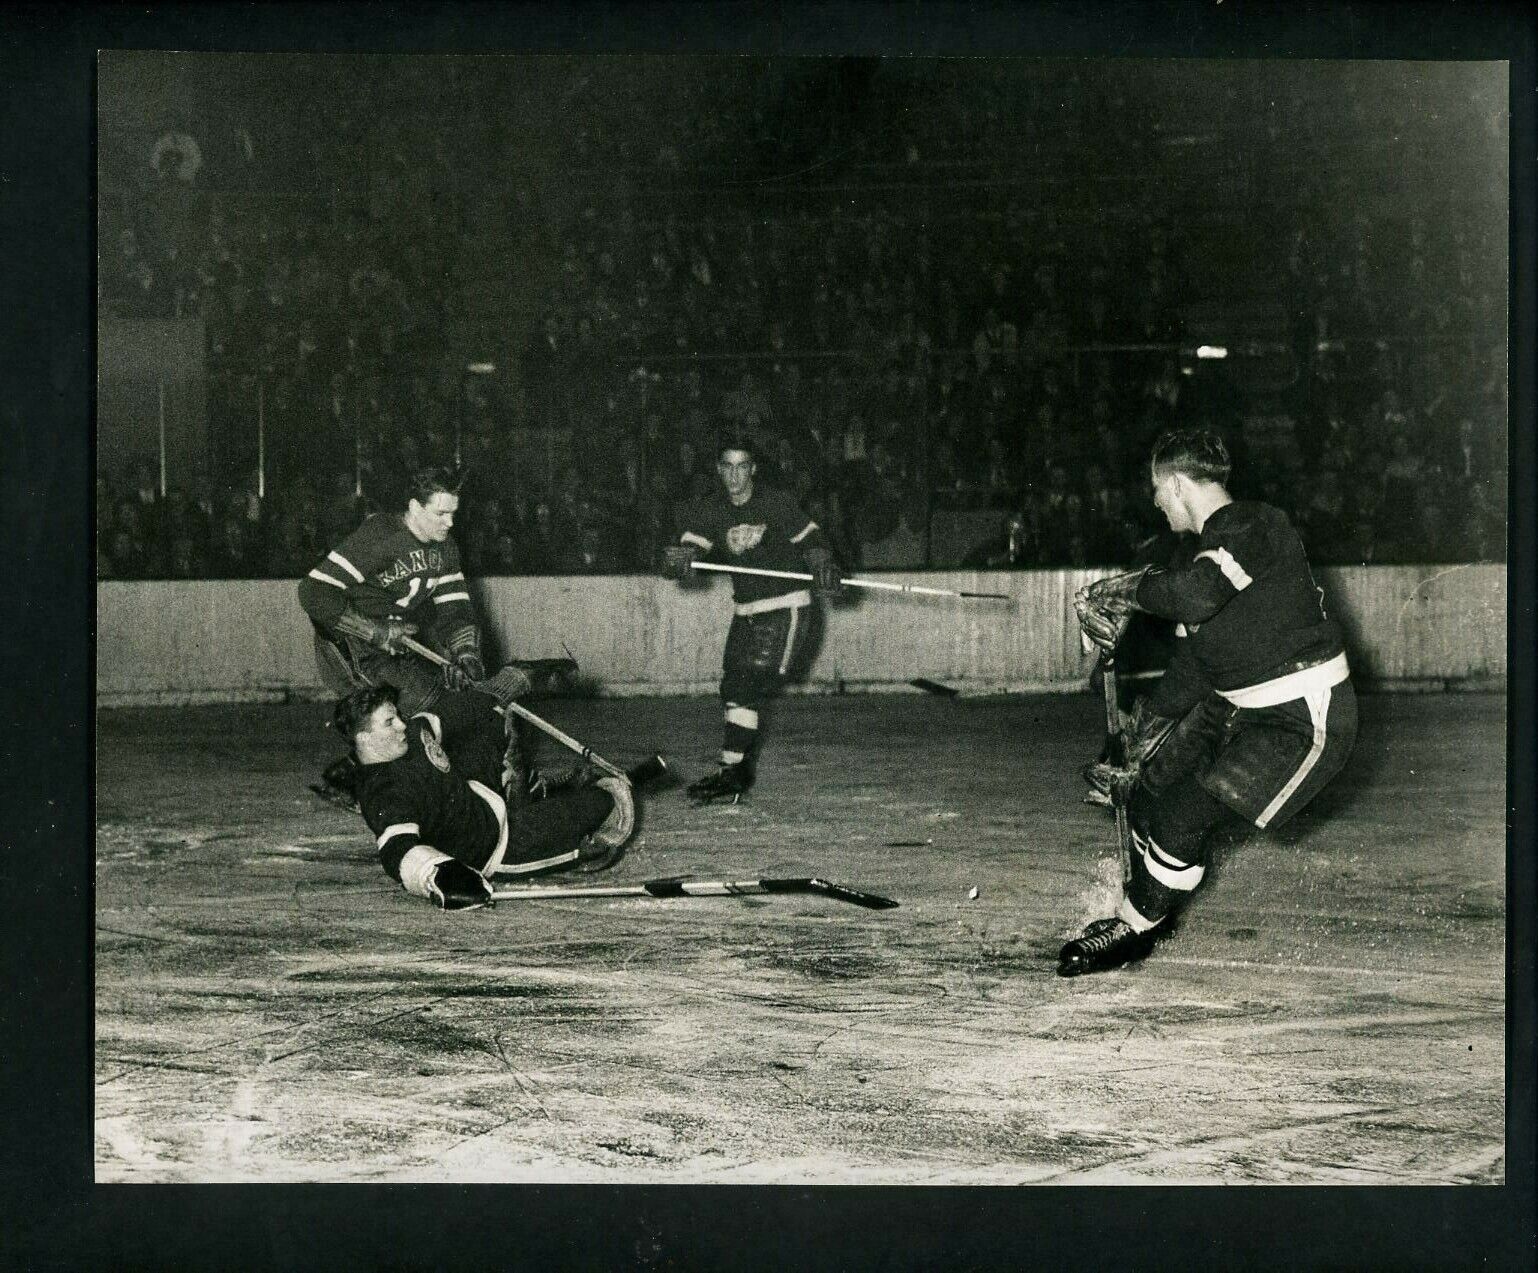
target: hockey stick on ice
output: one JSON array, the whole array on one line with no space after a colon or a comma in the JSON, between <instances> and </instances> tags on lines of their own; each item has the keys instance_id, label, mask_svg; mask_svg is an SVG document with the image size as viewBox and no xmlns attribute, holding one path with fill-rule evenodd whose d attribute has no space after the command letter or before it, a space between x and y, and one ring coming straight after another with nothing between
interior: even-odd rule
<instances>
[{"instance_id":1,"label":"hockey stick on ice","mask_svg":"<svg viewBox=\"0 0 1538 1273\"><path fill-rule=\"evenodd\" d=\"M614 765L574 738L516 702L506 702L505 709L527 721L611 776L625 778L625 771ZM409 637L402 637L401 644L419 656L441 667L448 665L449 660L431 648Z\"/></svg>"},{"instance_id":2,"label":"hockey stick on ice","mask_svg":"<svg viewBox=\"0 0 1538 1273\"><path fill-rule=\"evenodd\" d=\"M892 909L899 905L897 901L816 878L787 878L732 881L695 881L681 876L645 881L635 885L559 886L500 889L493 892L494 900L533 900L582 897L639 897L670 898L694 896L733 896L757 894L807 894L821 896L870 909Z\"/></svg>"},{"instance_id":3,"label":"hockey stick on ice","mask_svg":"<svg viewBox=\"0 0 1538 1273\"><path fill-rule=\"evenodd\" d=\"M1113 651L1101 652L1100 667L1102 674L1109 753L1107 759L1115 768L1124 769L1127 762L1125 733L1118 705L1117 676ZM1110 793L1115 814L1120 868L1123 886L1127 885L1131 878L1131 840L1125 794L1119 790L1117 784L1113 784Z\"/></svg>"},{"instance_id":4,"label":"hockey stick on ice","mask_svg":"<svg viewBox=\"0 0 1538 1273\"><path fill-rule=\"evenodd\" d=\"M925 595L980 599L1010 600L1010 594L948 590L912 584L851 578L844 578L840 581L844 586ZM696 561L689 563L694 570L728 573L811 582L815 577L809 573L782 571Z\"/></svg>"}]
</instances>

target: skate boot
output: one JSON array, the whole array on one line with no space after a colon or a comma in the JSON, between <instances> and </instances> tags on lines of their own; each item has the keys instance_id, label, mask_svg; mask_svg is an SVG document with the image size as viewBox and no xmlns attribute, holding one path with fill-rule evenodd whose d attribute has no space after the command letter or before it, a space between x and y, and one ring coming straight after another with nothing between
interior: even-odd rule
<instances>
[{"instance_id":1,"label":"skate boot","mask_svg":"<svg viewBox=\"0 0 1538 1273\"><path fill-rule=\"evenodd\" d=\"M1093 921L1081 935L1065 944L1059 953L1058 976L1069 977L1110 970L1144 958L1150 953L1156 940L1156 929L1139 933L1118 916Z\"/></svg>"},{"instance_id":2,"label":"skate boot","mask_svg":"<svg viewBox=\"0 0 1538 1273\"><path fill-rule=\"evenodd\" d=\"M698 806L721 800L736 804L752 785L753 777L751 770L746 760L732 764L722 764L715 772L695 781L687 789L688 796Z\"/></svg>"},{"instance_id":3,"label":"skate boot","mask_svg":"<svg viewBox=\"0 0 1538 1273\"><path fill-rule=\"evenodd\" d=\"M310 785L310 790L325 801L350 812L359 813L361 809L356 794L358 767L352 756L346 756L330 764L325 770L319 783Z\"/></svg>"}]
</instances>

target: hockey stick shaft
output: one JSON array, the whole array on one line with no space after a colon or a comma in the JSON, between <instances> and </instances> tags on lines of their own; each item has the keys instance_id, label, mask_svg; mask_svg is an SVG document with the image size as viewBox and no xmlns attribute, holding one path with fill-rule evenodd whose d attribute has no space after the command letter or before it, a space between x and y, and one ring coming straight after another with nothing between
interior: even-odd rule
<instances>
[{"instance_id":1,"label":"hockey stick shaft","mask_svg":"<svg viewBox=\"0 0 1538 1273\"><path fill-rule=\"evenodd\" d=\"M1124 731L1118 701L1117 675L1114 657L1109 651L1101 656L1101 666L1106 717L1107 734L1111 749L1110 762L1118 768L1124 768L1127 760ZM1112 800L1116 821L1118 853L1123 887L1131 881L1131 841L1125 796L1118 793L1113 785Z\"/></svg>"},{"instance_id":2,"label":"hockey stick shaft","mask_svg":"<svg viewBox=\"0 0 1538 1273\"><path fill-rule=\"evenodd\" d=\"M522 718L583 758L612 776L626 778L626 772L603 758L587 746L516 702L508 702L504 709ZM434 650L410 637L404 637L401 642L403 646L419 656L439 666L448 666L449 660Z\"/></svg>"},{"instance_id":3,"label":"hockey stick shaft","mask_svg":"<svg viewBox=\"0 0 1538 1273\"><path fill-rule=\"evenodd\" d=\"M871 909L891 909L899 906L894 900L816 878L760 879L733 881L699 881L674 877L647 881L634 885L560 886L500 889L493 892L494 900L532 900L589 897L640 897L663 898L706 896L735 896L761 894L797 894L822 896Z\"/></svg>"},{"instance_id":4,"label":"hockey stick shaft","mask_svg":"<svg viewBox=\"0 0 1538 1273\"><path fill-rule=\"evenodd\" d=\"M913 584L842 577L840 581L844 586L914 594L950 597L1010 600L1009 594L949 590ZM746 575L809 582L814 581L814 576L808 573L775 570L696 561L689 563L694 570Z\"/></svg>"}]
</instances>

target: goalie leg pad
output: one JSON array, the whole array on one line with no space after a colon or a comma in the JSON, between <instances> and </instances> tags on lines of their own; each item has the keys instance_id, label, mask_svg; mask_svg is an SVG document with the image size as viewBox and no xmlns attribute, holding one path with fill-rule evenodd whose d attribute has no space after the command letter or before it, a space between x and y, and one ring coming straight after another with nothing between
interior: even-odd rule
<instances>
[{"instance_id":1,"label":"goalie leg pad","mask_svg":"<svg viewBox=\"0 0 1538 1273\"><path fill-rule=\"evenodd\" d=\"M604 848L617 848L625 844L634 832L636 815L633 791L628 780L611 775L598 778L595 785L608 793L613 802L613 807L606 819L589 837L594 844Z\"/></svg>"}]
</instances>

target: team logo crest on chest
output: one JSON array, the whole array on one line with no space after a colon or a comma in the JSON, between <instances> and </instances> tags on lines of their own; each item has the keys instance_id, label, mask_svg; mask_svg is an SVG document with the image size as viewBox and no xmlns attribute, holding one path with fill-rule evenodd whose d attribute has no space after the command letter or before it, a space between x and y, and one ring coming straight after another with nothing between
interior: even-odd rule
<instances>
[{"instance_id":1,"label":"team logo crest on chest","mask_svg":"<svg viewBox=\"0 0 1538 1273\"><path fill-rule=\"evenodd\" d=\"M767 529L766 524L739 524L728 529L726 536L727 546L733 555L740 555L757 546L761 541Z\"/></svg>"},{"instance_id":2,"label":"team logo crest on chest","mask_svg":"<svg viewBox=\"0 0 1538 1273\"><path fill-rule=\"evenodd\" d=\"M430 729L423 729L421 735L424 751L429 761L441 772L446 773L450 772L450 761L441 745L435 737Z\"/></svg>"}]
</instances>

